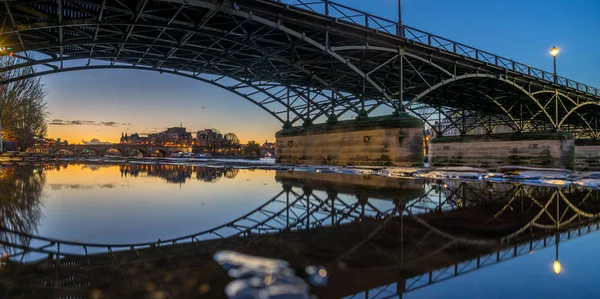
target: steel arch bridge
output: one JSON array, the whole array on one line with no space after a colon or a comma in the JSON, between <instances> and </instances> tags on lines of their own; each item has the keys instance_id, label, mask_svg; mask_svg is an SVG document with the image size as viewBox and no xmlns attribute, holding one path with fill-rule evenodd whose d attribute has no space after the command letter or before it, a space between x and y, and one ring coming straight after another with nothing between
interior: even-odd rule
<instances>
[{"instance_id":1,"label":"steel arch bridge","mask_svg":"<svg viewBox=\"0 0 600 299\"><path fill-rule=\"evenodd\" d=\"M364 117L385 111L389 113L409 112L421 118L440 135L456 132L466 134L480 131L491 133L501 127L517 132L560 130L571 132L580 138L598 138L597 120L600 103L600 90L572 80L379 17L326 0L304 1L242 0L44 0L16 1L6 0L0 9L2 54L20 58L2 67L4 85L26 78L70 71L97 69L130 69L154 71L182 76L224 88L256 104L286 126L324 121L334 122L340 118L353 116Z\"/></svg>"}]
</instances>

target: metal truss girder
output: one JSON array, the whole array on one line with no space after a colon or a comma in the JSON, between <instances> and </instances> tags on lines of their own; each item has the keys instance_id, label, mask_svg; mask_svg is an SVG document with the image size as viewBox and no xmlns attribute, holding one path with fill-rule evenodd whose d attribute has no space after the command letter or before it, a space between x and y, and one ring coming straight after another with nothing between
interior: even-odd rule
<instances>
[{"instance_id":1,"label":"metal truss girder","mask_svg":"<svg viewBox=\"0 0 600 299\"><path fill-rule=\"evenodd\" d=\"M237 16L243 17L277 29L301 40L330 55L346 65L368 82L385 97L388 101L392 101L392 98L381 87L347 59L341 56L324 45L311 38L306 36L306 34L298 32L279 23L242 11L235 10L237 11L230 12ZM181 4L185 3L192 5L213 9L218 9L217 5L198 0L186 0L185 2L182 0L163 0L166 1L179 3Z\"/></svg>"},{"instance_id":2,"label":"metal truss girder","mask_svg":"<svg viewBox=\"0 0 600 299\"><path fill-rule=\"evenodd\" d=\"M497 80L506 83L520 91L530 99L537 105L539 106L541 112L546 116L548 121L554 126L556 126L556 124L552 117L550 116L543 105L533 96L526 90L523 87L512 81L495 75L487 74L473 73L475 74L468 74L457 76L453 78L442 81L432 86L419 94L406 104L409 106L416 102L425 97L430 93L440 88L458 81L475 78L481 78Z\"/></svg>"},{"instance_id":3,"label":"metal truss girder","mask_svg":"<svg viewBox=\"0 0 600 299\"><path fill-rule=\"evenodd\" d=\"M245 99L255 104L270 114L282 123L285 123L285 121L269 109L253 99L242 93L228 86L220 84L212 80L204 79L204 78L181 72L176 72L171 70L161 69L156 69L145 67L140 67L120 65L93 65L91 66L87 66L67 67L62 69L42 72L38 72L14 79L8 80L2 84L6 84L18 79L23 79L57 73L82 70L105 69L124 69L145 70L171 74L193 79L207 83L228 90ZM249 87L256 88L249 84L252 83L246 83Z\"/></svg>"},{"instance_id":4,"label":"metal truss girder","mask_svg":"<svg viewBox=\"0 0 600 299\"><path fill-rule=\"evenodd\" d=\"M230 1L196 0L171 0L122 2L101 0L58 0L54 2L5 1L5 9L0 15L6 21L0 36L5 37L3 46L16 54L21 52L38 51L54 59L41 59L45 64L29 60L30 64L60 69L65 61L85 56L89 64L96 58L117 63L150 66L163 71L206 73L229 76L246 82L269 81L295 88L298 100L292 105L265 90L264 97L257 100L258 93L252 94L257 105L270 106L278 103L287 109L294 106L292 120L315 120L323 116L333 119L351 112L365 117L379 108L407 110L418 114L421 110L408 107L418 101L448 111L462 107L462 103L452 97L461 97L462 102L473 102L482 95L473 96L479 91L488 95L500 109L484 111L480 104L463 107L473 119L464 121L472 128L478 125L489 130L499 125L506 125L518 131L528 130L563 129L579 134L589 132L591 137L598 135L592 123L596 113L587 102L594 102L600 99L597 89L560 77L558 84L546 81L548 73L531 67L372 15L328 1L303 2L299 7L310 8L316 5L326 9L311 11L269 0L238 1L239 7ZM532 112L516 118L515 102L519 97L519 91L509 92L502 82L481 87L463 80L466 90L447 85L435 92L423 93L440 82L445 82L473 72L520 86L530 94L524 111ZM556 109L554 117L550 117L551 107L536 96L540 90L555 90L562 98L553 100L560 109ZM341 17L327 12L327 8L354 12ZM309 85L322 91L311 90L309 95L296 86ZM395 35L385 29L383 23L394 25ZM365 18L357 21L350 16L354 13ZM507 98L496 97L503 92L508 92ZM432 120L426 111L422 118Z\"/></svg>"}]
</instances>

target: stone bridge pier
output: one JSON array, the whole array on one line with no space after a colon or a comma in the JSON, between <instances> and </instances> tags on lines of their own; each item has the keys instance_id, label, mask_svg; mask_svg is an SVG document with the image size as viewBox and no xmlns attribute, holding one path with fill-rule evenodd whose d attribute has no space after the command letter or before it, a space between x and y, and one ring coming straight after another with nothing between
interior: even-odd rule
<instances>
[{"instance_id":1,"label":"stone bridge pier","mask_svg":"<svg viewBox=\"0 0 600 299\"><path fill-rule=\"evenodd\" d=\"M400 114L400 116L386 116L336 122L297 127L285 128L276 133L276 163L284 163L320 165L373 165L396 166L423 166L423 137L424 123L420 120L407 114Z\"/></svg>"},{"instance_id":2,"label":"stone bridge pier","mask_svg":"<svg viewBox=\"0 0 600 299\"><path fill-rule=\"evenodd\" d=\"M518 134L514 133L481 135L449 136L439 136L430 140L429 157L429 166L468 166L490 168L506 165L516 165L549 168L564 168L571 169L575 167L575 160L577 148L573 135L563 132L538 132L534 133L524 133Z\"/></svg>"}]
</instances>

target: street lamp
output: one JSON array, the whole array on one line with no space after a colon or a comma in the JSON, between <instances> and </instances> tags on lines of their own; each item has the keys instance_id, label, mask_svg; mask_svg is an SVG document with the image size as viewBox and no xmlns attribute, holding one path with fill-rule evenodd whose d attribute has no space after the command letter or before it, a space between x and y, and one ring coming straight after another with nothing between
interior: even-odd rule
<instances>
[{"instance_id":1,"label":"street lamp","mask_svg":"<svg viewBox=\"0 0 600 299\"><path fill-rule=\"evenodd\" d=\"M559 47L558 49L555 45L550 51L550 53L553 57L554 61L554 73L553 71L554 77L554 83L557 83L557 79L556 64L556 56L557 56L559 52Z\"/></svg>"}]
</instances>

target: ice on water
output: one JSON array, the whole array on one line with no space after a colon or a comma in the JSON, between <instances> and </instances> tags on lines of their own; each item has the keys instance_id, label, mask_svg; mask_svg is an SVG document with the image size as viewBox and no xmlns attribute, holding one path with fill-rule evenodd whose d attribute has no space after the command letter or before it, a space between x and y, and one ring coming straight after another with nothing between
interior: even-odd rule
<instances>
[{"instance_id":1,"label":"ice on water","mask_svg":"<svg viewBox=\"0 0 600 299\"><path fill-rule=\"evenodd\" d=\"M525 184L544 186L559 186L577 185L594 188L600 188L600 172L577 172L564 169L552 169L517 166L503 166L491 171L486 169L462 166L452 167L426 167L394 167L372 166L328 166L276 164L274 159L247 160L233 159L163 158L159 159L155 158L134 159L128 160L116 158L116 157L95 158L93 162L122 163L135 163L145 164L150 163L206 167L226 167L250 169L260 169L323 173L370 175L398 178L435 179L454 180L475 180L499 182L517 182ZM69 161L73 161L77 158L70 158Z\"/></svg>"},{"instance_id":2,"label":"ice on water","mask_svg":"<svg viewBox=\"0 0 600 299\"><path fill-rule=\"evenodd\" d=\"M299 277L286 261L259 257L242 254L234 251L219 251L214 256L215 261L220 264L223 269L227 271L228 275L235 280L226 285L225 292L227 297L233 299L249 298L265 299L269 298L294 299L307 299L312 297L309 293L310 288L309 284L316 286L321 286L325 284L327 280L327 272L324 267L310 266L305 269L307 282L303 279Z\"/></svg>"}]
</instances>

